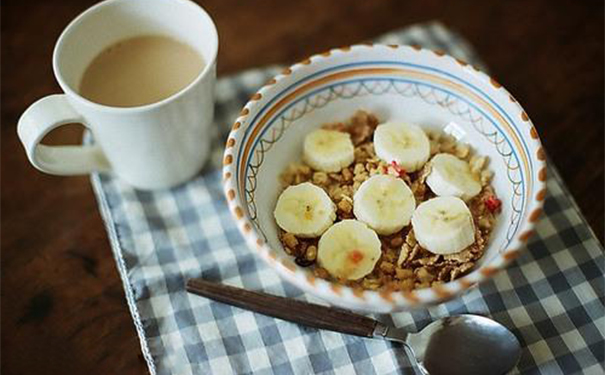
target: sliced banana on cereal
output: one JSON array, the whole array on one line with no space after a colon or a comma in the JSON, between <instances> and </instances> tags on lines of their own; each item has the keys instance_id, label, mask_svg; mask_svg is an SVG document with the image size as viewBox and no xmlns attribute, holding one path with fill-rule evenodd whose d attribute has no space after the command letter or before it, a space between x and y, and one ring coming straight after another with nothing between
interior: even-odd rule
<instances>
[{"instance_id":1,"label":"sliced banana on cereal","mask_svg":"<svg viewBox=\"0 0 605 375\"><path fill-rule=\"evenodd\" d=\"M480 182L477 177L471 171L469 164L453 155L445 153L441 153L436 155L429 161L431 169L426 181L427 184L434 193L439 196L450 196L459 197L466 201L480 193L482 187Z\"/></svg>"},{"instance_id":2,"label":"sliced banana on cereal","mask_svg":"<svg viewBox=\"0 0 605 375\"><path fill-rule=\"evenodd\" d=\"M350 280L356 280L361 278L372 272L381 255L381 243L376 233L362 222L355 220L344 220L335 224L326 231L321 237L318 244L317 260L320 266L324 268L333 276L341 279Z\"/></svg>"},{"instance_id":3,"label":"sliced banana on cereal","mask_svg":"<svg viewBox=\"0 0 605 375\"><path fill-rule=\"evenodd\" d=\"M362 183L354 196L354 213L356 218L365 223L371 228L381 235L389 235L400 230L409 223L416 206L415 198L411 190L403 180L390 175L375 175Z\"/></svg>"},{"instance_id":4,"label":"sliced banana on cereal","mask_svg":"<svg viewBox=\"0 0 605 375\"><path fill-rule=\"evenodd\" d=\"M338 172L343 168L351 164L354 160L354 147L349 133L331 130L319 129L308 134L305 138L303 145L303 159L308 165L317 170L327 172Z\"/></svg>"},{"instance_id":5,"label":"sliced banana on cereal","mask_svg":"<svg viewBox=\"0 0 605 375\"><path fill-rule=\"evenodd\" d=\"M430 156L430 142L425 132L417 125L400 122L388 122L378 126L375 131L373 140L375 151L378 157L388 163L392 163L394 161L408 172L413 172L418 170L426 163Z\"/></svg>"},{"instance_id":6,"label":"sliced banana on cereal","mask_svg":"<svg viewBox=\"0 0 605 375\"><path fill-rule=\"evenodd\" d=\"M417 242L425 249L435 254L451 254L459 252L474 243L475 239L475 231L473 219L470 211L464 201L457 197L437 197L424 202L419 205L412 216L412 225Z\"/></svg>"},{"instance_id":7,"label":"sliced banana on cereal","mask_svg":"<svg viewBox=\"0 0 605 375\"><path fill-rule=\"evenodd\" d=\"M279 227L285 231L300 237L307 238L319 237L323 233L331 226L336 218L336 207L325 191L319 187L308 182L290 186L283 191L279 197L274 212L275 219Z\"/></svg>"}]
</instances>

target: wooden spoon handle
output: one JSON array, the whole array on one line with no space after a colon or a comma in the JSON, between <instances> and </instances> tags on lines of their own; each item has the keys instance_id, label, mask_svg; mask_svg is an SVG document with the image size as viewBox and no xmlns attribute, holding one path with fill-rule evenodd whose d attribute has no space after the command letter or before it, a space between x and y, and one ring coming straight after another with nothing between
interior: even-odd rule
<instances>
[{"instance_id":1,"label":"wooden spoon handle","mask_svg":"<svg viewBox=\"0 0 605 375\"><path fill-rule=\"evenodd\" d=\"M206 297L210 299L256 312L311 327L328 330L365 337L372 337L377 321L370 318L339 309L304 302L277 296L247 290L218 283L211 282L200 279L189 279L186 288L188 292Z\"/></svg>"}]
</instances>

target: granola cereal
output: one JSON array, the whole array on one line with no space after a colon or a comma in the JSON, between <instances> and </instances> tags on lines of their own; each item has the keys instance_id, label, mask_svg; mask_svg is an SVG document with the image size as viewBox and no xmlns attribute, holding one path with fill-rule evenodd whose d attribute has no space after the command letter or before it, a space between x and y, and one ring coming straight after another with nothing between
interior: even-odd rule
<instances>
[{"instance_id":1,"label":"granola cereal","mask_svg":"<svg viewBox=\"0 0 605 375\"><path fill-rule=\"evenodd\" d=\"M304 267L312 266L317 277L340 282L351 287L375 290L404 291L433 286L454 280L469 272L482 256L500 209L500 204L491 185L493 174L487 167L488 163L487 157L474 154L470 146L456 141L453 137L435 132L427 132L431 157L438 153L449 153L467 162L471 171L481 183L481 192L467 202L475 227L475 242L463 250L453 254L441 255L432 253L419 245L410 224L398 232L387 236L379 235L382 253L372 272L357 280L337 280L325 269L316 264L319 238L299 238L292 234L281 231L280 238L286 252L294 257L297 264ZM338 172L326 172L315 170L304 163L293 163L280 175L283 188L309 181L322 188L336 205L336 222L354 218L353 207L353 196L363 182L378 174L389 174L402 179L411 189L417 204L436 196L425 183L431 169L429 162L416 172L407 172L396 163L387 163L376 156L373 143L373 134L380 121L373 114L358 110L350 120L322 125L324 129L335 130L349 133L354 147L354 162Z\"/></svg>"}]
</instances>

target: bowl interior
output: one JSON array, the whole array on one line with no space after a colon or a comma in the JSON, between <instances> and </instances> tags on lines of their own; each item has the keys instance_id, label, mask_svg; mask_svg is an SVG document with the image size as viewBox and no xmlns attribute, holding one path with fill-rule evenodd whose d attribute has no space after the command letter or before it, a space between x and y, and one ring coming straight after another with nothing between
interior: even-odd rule
<instances>
[{"instance_id":1,"label":"bowl interior","mask_svg":"<svg viewBox=\"0 0 605 375\"><path fill-rule=\"evenodd\" d=\"M289 163L300 160L302 153L302 141L305 135L325 123L346 120L357 110L362 109L376 114L381 121L400 120L417 124L426 129L441 130L472 146L476 153L490 157L489 167L494 173L493 186L503 203L502 210L486 251L477 268L499 261L501 253L517 246L517 236L524 230L522 223L535 202L531 200L540 184L537 176L535 151L540 142L531 136L532 128L525 114L511 96L493 80L451 57L437 55L430 51L417 51L407 47L395 49L384 46L358 46L349 51L334 51L330 57L318 56L297 66L278 77L277 82L260 90L260 95L246 107L249 113L243 118L234 153L238 194L249 218L257 232L280 257L285 256L278 238L278 229L273 218L273 212L277 198L282 189L279 176Z\"/></svg>"}]
</instances>

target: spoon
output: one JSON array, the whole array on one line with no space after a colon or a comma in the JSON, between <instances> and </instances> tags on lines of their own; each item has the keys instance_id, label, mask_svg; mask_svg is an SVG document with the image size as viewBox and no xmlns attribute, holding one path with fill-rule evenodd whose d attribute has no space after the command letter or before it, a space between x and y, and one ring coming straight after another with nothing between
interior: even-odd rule
<instances>
[{"instance_id":1,"label":"spoon","mask_svg":"<svg viewBox=\"0 0 605 375\"><path fill-rule=\"evenodd\" d=\"M187 291L221 302L281 319L298 323L311 327L371 338L382 338L403 344L412 352L420 368L425 374L436 375L449 374L479 375L488 374L493 375L504 374L513 368L519 359L521 352L520 344L514 335L504 326L486 317L469 314L464 314L440 319L431 323L417 333L407 333L402 329L386 325L368 317L342 310L252 291L198 279L189 279L186 286Z\"/></svg>"}]
</instances>

